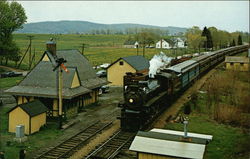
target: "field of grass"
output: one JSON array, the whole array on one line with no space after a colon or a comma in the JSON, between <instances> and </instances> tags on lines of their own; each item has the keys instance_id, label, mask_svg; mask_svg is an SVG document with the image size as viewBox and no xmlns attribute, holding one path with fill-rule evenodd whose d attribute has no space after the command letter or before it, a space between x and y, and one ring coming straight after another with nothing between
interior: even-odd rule
<instances>
[{"instance_id":1,"label":"field of grass","mask_svg":"<svg viewBox=\"0 0 250 159\"><path fill-rule=\"evenodd\" d=\"M24 78L22 77L9 77L5 78L0 78L0 84L1 82L0 87L0 89L4 88L8 88L14 86L18 83Z\"/></svg>"},{"instance_id":2,"label":"field of grass","mask_svg":"<svg viewBox=\"0 0 250 159\"><path fill-rule=\"evenodd\" d=\"M8 131L8 117L6 113L7 112L12 108L6 107L0 107L0 135L1 139L0 144L0 150L6 151L5 152L5 159L16 159L19 157L19 153L20 149L26 149L27 151L31 151L38 150L39 148L47 145L49 141L62 135L64 131L60 131L57 124L47 124L47 126L43 128L43 130L38 133L33 134L28 136L28 140L26 142L22 143L18 143L13 141L13 139L15 136L15 134L6 132Z\"/></svg>"},{"instance_id":3,"label":"field of grass","mask_svg":"<svg viewBox=\"0 0 250 159\"><path fill-rule=\"evenodd\" d=\"M208 144L206 153L204 159L245 159L249 158L250 152L249 148L250 146L250 128L250 109L249 105L250 93L249 95L250 89L249 72L240 72L224 70L223 67L218 67L215 74L209 79L201 89L202 92L193 94L191 100L183 105L185 108L191 108L191 113L188 117L189 118L188 131L198 133L213 135L213 140ZM168 123L165 128L183 131L183 124L179 123ZM190 109L184 109L189 111Z\"/></svg>"},{"instance_id":4,"label":"field of grass","mask_svg":"<svg viewBox=\"0 0 250 159\"><path fill-rule=\"evenodd\" d=\"M45 34L14 34L14 38L18 46L20 47L22 55L24 54L29 44L29 38L26 36L30 35L34 36L32 42L32 54L35 48L35 62L38 62L46 49L46 43L52 36L56 40L57 44L57 50L64 49L78 49L80 52L82 49L82 45L83 43L87 44L85 49L84 54L89 60L93 65L98 65L104 63L110 63L116 60L121 57L132 55L137 55L136 49L132 48L133 49L127 48L123 48L123 44L127 39L129 35L88 35L66 34L59 35ZM188 53L193 52L192 50L181 49L183 50L178 49L176 53L174 50L166 50L151 48L145 48L145 57L149 59L154 55L162 51L168 55L173 57L176 56ZM28 58L27 54L25 58L23 63L22 68L27 68ZM142 48L139 48L138 54L142 56ZM9 64L13 66L15 64L11 63Z\"/></svg>"},{"instance_id":5,"label":"field of grass","mask_svg":"<svg viewBox=\"0 0 250 159\"><path fill-rule=\"evenodd\" d=\"M250 140L250 136L242 132L242 129L238 128L231 127L227 125L219 124L213 120L211 120L208 116L195 113L194 113L189 116L189 118L188 131L197 133L213 135L213 139L207 146L207 150L204 159L245 159L246 155L247 154L243 154L250 150L248 150L247 145L249 146L250 145L246 142ZM183 131L183 124L179 123L168 123L165 128L168 129Z\"/></svg>"}]
</instances>

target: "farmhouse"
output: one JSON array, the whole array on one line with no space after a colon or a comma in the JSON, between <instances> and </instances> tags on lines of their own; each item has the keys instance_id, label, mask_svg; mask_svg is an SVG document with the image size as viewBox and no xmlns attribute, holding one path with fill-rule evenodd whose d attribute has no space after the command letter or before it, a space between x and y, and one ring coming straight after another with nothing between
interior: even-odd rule
<instances>
[{"instance_id":1,"label":"farmhouse","mask_svg":"<svg viewBox=\"0 0 250 159\"><path fill-rule=\"evenodd\" d=\"M9 129L8 127L9 132L15 132L16 130L16 126L19 125L24 125L24 133L28 135L33 133L39 131L40 127L46 124L46 112L48 109L43 103L38 100L36 100L23 104L18 105L10 110L8 113L9 121L9 125L8 123Z\"/></svg>"},{"instance_id":2,"label":"farmhouse","mask_svg":"<svg viewBox=\"0 0 250 159\"><path fill-rule=\"evenodd\" d=\"M172 46L173 42L167 39L162 39L156 43L156 48L170 49L172 48Z\"/></svg>"},{"instance_id":3,"label":"farmhouse","mask_svg":"<svg viewBox=\"0 0 250 159\"><path fill-rule=\"evenodd\" d=\"M178 37L177 38L173 38L172 40L174 43L174 47L172 48L186 48L185 42L186 41Z\"/></svg>"},{"instance_id":4,"label":"farmhouse","mask_svg":"<svg viewBox=\"0 0 250 159\"><path fill-rule=\"evenodd\" d=\"M136 72L141 73L148 72L149 66L149 61L145 58L142 56L127 56L129 57L124 57L120 58L111 64L107 69L107 79L110 83L111 81L110 85L121 86L123 86L123 76L127 73L125 72L130 72L134 73Z\"/></svg>"},{"instance_id":5,"label":"farmhouse","mask_svg":"<svg viewBox=\"0 0 250 159\"><path fill-rule=\"evenodd\" d=\"M139 42L135 41L128 40L124 42L124 48L135 48L139 47Z\"/></svg>"},{"instance_id":6,"label":"farmhouse","mask_svg":"<svg viewBox=\"0 0 250 159\"><path fill-rule=\"evenodd\" d=\"M53 71L55 62L55 55L59 58L63 58L68 61L65 64L70 73L63 72L63 88L62 90L63 104L62 108L63 118L67 118L75 115L87 105L93 103L95 103L98 99L98 91L101 86L108 83L106 81L97 77L94 70L86 58L77 50L60 50L56 51L56 43L51 44L47 43L47 51L45 51L41 59L38 63L18 85L6 90L6 92L12 95L16 98L18 105L30 102L36 99L40 101L48 108L47 115L49 117L58 117L59 112L59 108L57 82L57 71Z\"/></svg>"},{"instance_id":7,"label":"farmhouse","mask_svg":"<svg viewBox=\"0 0 250 159\"><path fill-rule=\"evenodd\" d=\"M241 57L231 56L227 56L225 60L226 65L226 69L230 70L245 71L249 71L250 69L250 58L246 57Z\"/></svg>"},{"instance_id":8,"label":"farmhouse","mask_svg":"<svg viewBox=\"0 0 250 159\"><path fill-rule=\"evenodd\" d=\"M138 159L174 159L183 158L198 159L202 159L204 155L206 146L207 143L212 140L212 136L211 135L207 135L194 133L190 133L186 134L189 136L185 137L184 136L184 132L178 131L159 129L152 129L151 131L147 132L145 132L139 131L133 141L129 149L129 150L137 152Z\"/></svg>"}]
</instances>

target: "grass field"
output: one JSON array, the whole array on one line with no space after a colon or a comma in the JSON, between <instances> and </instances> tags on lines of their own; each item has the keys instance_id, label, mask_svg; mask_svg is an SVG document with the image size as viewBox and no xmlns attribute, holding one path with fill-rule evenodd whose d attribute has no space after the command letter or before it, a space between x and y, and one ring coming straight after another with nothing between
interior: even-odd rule
<instances>
[{"instance_id":1,"label":"grass field","mask_svg":"<svg viewBox=\"0 0 250 159\"><path fill-rule=\"evenodd\" d=\"M242 132L241 128L236 128L229 126L217 123L213 120L209 119L209 117L203 114L203 115L195 113L189 116L189 118L188 131L197 133L213 135L213 139L207 146L207 150L204 159L245 159L246 155L240 156L243 152L247 151L247 142L243 142L248 140L250 140L250 136ZM179 123L169 123L171 124L167 124L166 129L172 129L176 130L183 131L183 124Z\"/></svg>"},{"instance_id":2,"label":"grass field","mask_svg":"<svg viewBox=\"0 0 250 159\"><path fill-rule=\"evenodd\" d=\"M6 78L0 78L0 84L1 82L0 87L0 89L4 88L8 88L14 86L18 83L24 78L22 77L10 77Z\"/></svg>"},{"instance_id":3,"label":"grass field","mask_svg":"<svg viewBox=\"0 0 250 159\"><path fill-rule=\"evenodd\" d=\"M250 154L249 148L250 146L250 137L249 130L250 122L249 95L250 89L249 72L233 72L223 69L223 67L218 67L215 74L209 79L201 89L203 93L196 93L192 96L190 101L183 105L187 108L189 105L192 111L190 115L188 115L189 118L188 131L198 133L213 135L213 140L208 144L206 153L204 159L248 159ZM168 123L165 128L183 131L183 124L179 123ZM246 54L244 53L240 55Z\"/></svg>"},{"instance_id":4,"label":"grass field","mask_svg":"<svg viewBox=\"0 0 250 159\"><path fill-rule=\"evenodd\" d=\"M0 128L0 135L1 139L0 144L0 150L4 150L5 152L5 159L18 159L19 157L19 150L21 149L25 149L28 151L32 151L37 150L41 147L43 147L47 145L49 141L62 135L64 131L60 131L58 128L57 130L58 126L56 123L52 124L47 124L43 129L43 130L38 133L33 134L28 136L28 140L26 142L22 143L18 143L13 141L14 136L16 135L13 133L8 133L8 119L7 112L12 108L8 107L0 107L0 123L1 121Z\"/></svg>"},{"instance_id":5,"label":"grass field","mask_svg":"<svg viewBox=\"0 0 250 159\"><path fill-rule=\"evenodd\" d=\"M88 35L66 34L59 35L41 34L14 34L14 38L17 44L20 48L22 55L24 54L29 44L29 38L26 36L30 35L34 36L32 42L32 54L35 48L35 63L39 61L42 55L46 49L46 43L52 36L56 40L57 44L57 50L64 49L78 49L80 52L82 49L82 45L83 43L87 44L85 49L84 54L89 60L93 65L98 65L104 63L110 63L116 60L121 57L132 55L137 55L136 49L132 48L133 49L127 48L123 48L123 44L127 39L129 35ZM153 48L145 48L145 57L149 59L154 55L162 51L168 55L174 57L183 54L192 52L194 51L183 49L178 49L176 53L174 50L165 50ZM25 58L23 63L22 68L26 68L28 61L28 53ZM142 56L142 48L139 48L138 54ZM13 62L9 64L14 65Z\"/></svg>"}]
</instances>

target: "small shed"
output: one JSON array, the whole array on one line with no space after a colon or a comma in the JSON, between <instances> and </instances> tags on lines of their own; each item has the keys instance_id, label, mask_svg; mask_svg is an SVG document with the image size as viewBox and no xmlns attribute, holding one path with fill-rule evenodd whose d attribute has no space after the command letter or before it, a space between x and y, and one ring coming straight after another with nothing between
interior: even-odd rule
<instances>
[{"instance_id":1,"label":"small shed","mask_svg":"<svg viewBox=\"0 0 250 159\"><path fill-rule=\"evenodd\" d=\"M230 70L241 71L249 71L250 69L250 58L241 56L228 56L225 58L226 68L226 69Z\"/></svg>"},{"instance_id":2,"label":"small shed","mask_svg":"<svg viewBox=\"0 0 250 159\"><path fill-rule=\"evenodd\" d=\"M117 60L110 65L109 66L107 69L107 79L110 83L111 81L110 85L119 86L123 86L123 78L126 73L126 72L139 73L143 73L148 72L149 68L149 61L145 58L142 56L130 56L126 57L122 57Z\"/></svg>"},{"instance_id":3,"label":"small shed","mask_svg":"<svg viewBox=\"0 0 250 159\"><path fill-rule=\"evenodd\" d=\"M46 113L48 109L43 103L38 100L35 100L30 102L18 105L13 108L9 111L8 110L9 124L9 132L15 132L17 124L18 125L24 125L25 129L25 134L27 134L28 135L33 133L39 131L40 127L46 124Z\"/></svg>"},{"instance_id":4,"label":"small shed","mask_svg":"<svg viewBox=\"0 0 250 159\"><path fill-rule=\"evenodd\" d=\"M211 140L212 140L212 136L211 135L207 135L194 133L188 133L188 137L184 138L184 132L178 131L159 129L152 129L151 131L147 132L145 132L139 131L131 145L129 149L129 150L137 152L138 159L145 159L143 158L152 159L166 159L183 158L202 159L205 151L206 144Z\"/></svg>"}]
</instances>

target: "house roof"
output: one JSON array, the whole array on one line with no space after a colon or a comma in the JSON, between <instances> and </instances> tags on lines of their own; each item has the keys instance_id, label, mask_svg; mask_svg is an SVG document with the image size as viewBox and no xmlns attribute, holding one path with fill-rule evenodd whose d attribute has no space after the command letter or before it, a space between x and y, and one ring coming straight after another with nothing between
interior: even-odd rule
<instances>
[{"instance_id":1,"label":"house roof","mask_svg":"<svg viewBox=\"0 0 250 159\"><path fill-rule=\"evenodd\" d=\"M242 63L250 63L250 58L246 57L238 56L240 57L234 56L226 56L225 62L229 62Z\"/></svg>"},{"instance_id":2,"label":"house roof","mask_svg":"<svg viewBox=\"0 0 250 159\"><path fill-rule=\"evenodd\" d=\"M158 155L169 156L174 157L198 159L202 159L205 151L205 145L201 144L188 143L168 140L158 139L147 137L136 136L129 149L129 150L138 152L147 153Z\"/></svg>"},{"instance_id":3,"label":"house roof","mask_svg":"<svg viewBox=\"0 0 250 159\"><path fill-rule=\"evenodd\" d=\"M184 132L169 130L158 129L154 129L148 132L143 132L139 131L136 136L129 149L130 150L138 152L147 153L158 155L170 156L173 157L202 159L205 151L205 144L212 139L212 135L208 135L193 133L188 133L188 137L192 139L188 141L190 142L183 142L181 139L183 138Z\"/></svg>"},{"instance_id":4,"label":"house roof","mask_svg":"<svg viewBox=\"0 0 250 159\"><path fill-rule=\"evenodd\" d=\"M7 112L9 113L13 110L17 108L18 107L19 107L25 111L30 117L34 117L35 116L43 113L47 111L48 109L43 103L38 100L35 100L33 101L19 105L18 105Z\"/></svg>"},{"instance_id":5,"label":"house roof","mask_svg":"<svg viewBox=\"0 0 250 159\"><path fill-rule=\"evenodd\" d=\"M161 40L160 40L156 43L160 43L161 41L162 40L162 42L164 42L164 41L170 45L173 45L174 43L171 39L161 39Z\"/></svg>"},{"instance_id":6,"label":"house roof","mask_svg":"<svg viewBox=\"0 0 250 159\"><path fill-rule=\"evenodd\" d=\"M97 88L107 83L108 82L97 77L93 69L87 59L76 50L62 50L57 52L58 58L63 58L67 60L65 64L69 71L69 73L63 72L63 98L70 99L76 96L90 92L91 92L91 89ZM6 92L15 95L22 95L35 96L46 97L57 98L57 71L53 71L55 61L53 57L49 52L45 52L43 56L47 55L51 61L40 61L30 72L18 85L6 90ZM75 73L76 73L78 77L81 85L75 88L71 88L72 83Z\"/></svg>"},{"instance_id":7,"label":"house roof","mask_svg":"<svg viewBox=\"0 0 250 159\"><path fill-rule=\"evenodd\" d=\"M148 60L142 56L130 56L126 57L122 57L117 60L110 65L107 69L117 62L121 60L122 59L128 63L130 65L137 71L140 71L145 69L149 69L149 67L150 65Z\"/></svg>"},{"instance_id":8,"label":"house roof","mask_svg":"<svg viewBox=\"0 0 250 159\"><path fill-rule=\"evenodd\" d=\"M186 41L186 39L184 38L179 37L175 37L170 40L177 42L175 41L182 42Z\"/></svg>"},{"instance_id":9,"label":"house roof","mask_svg":"<svg viewBox=\"0 0 250 159\"><path fill-rule=\"evenodd\" d=\"M124 42L124 45L135 45L136 41L132 40L128 40Z\"/></svg>"}]
</instances>

